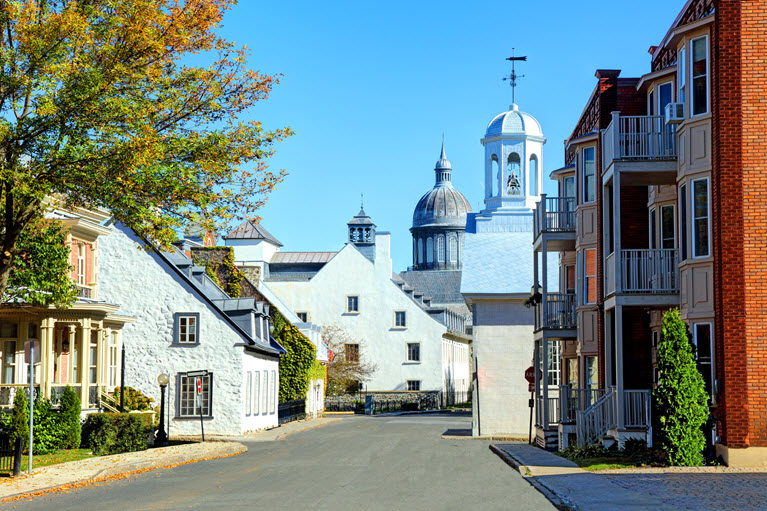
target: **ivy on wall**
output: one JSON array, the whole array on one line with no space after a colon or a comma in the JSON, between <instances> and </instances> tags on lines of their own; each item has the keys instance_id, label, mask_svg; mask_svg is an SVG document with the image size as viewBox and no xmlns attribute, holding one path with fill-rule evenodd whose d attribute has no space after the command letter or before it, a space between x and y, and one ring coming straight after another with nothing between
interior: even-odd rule
<instances>
[{"instance_id":1,"label":"ivy on wall","mask_svg":"<svg viewBox=\"0 0 767 511\"><path fill-rule=\"evenodd\" d=\"M287 352L280 357L279 368L280 381L279 392L279 402L285 402L300 399L304 399L308 390L310 380L317 374L316 363L316 347L306 336L301 333L297 327L285 319L279 311L274 308L273 322L274 326L273 336L277 342L281 344Z\"/></svg>"},{"instance_id":2,"label":"ivy on wall","mask_svg":"<svg viewBox=\"0 0 767 511\"><path fill-rule=\"evenodd\" d=\"M234 251L232 247L219 247L205 247L193 249L193 260L195 264L206 268L206 274L232 298L238 298L242 295L241 284L245 276L236 266L234 260Z\"/></svg>"}]
</instances>

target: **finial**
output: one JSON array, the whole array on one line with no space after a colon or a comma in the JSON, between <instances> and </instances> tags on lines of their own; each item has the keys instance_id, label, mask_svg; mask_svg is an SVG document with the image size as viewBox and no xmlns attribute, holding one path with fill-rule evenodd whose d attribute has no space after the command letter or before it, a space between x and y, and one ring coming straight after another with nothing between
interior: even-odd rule
<instances>
[{"instance_id":1,"label":"finial","mask_svg":"<svg viewBox=\"0 0 767 511\"><path fill-rule=\"evenodd\" d=\"M361 210L364 209L364 195L365 194L361 193Z\"/></svg>"},{"instance_id":2,"label":"finial","mask_svg":"<svg viewBox=\"0 0 767 511\"><path fill-rule=\"evenodd\" d=\"M445 147L444 132L442 135L442 146L441 151L440 160L447 160L445 149Z\"/></svg>"},{"instance_id":3,"label":"finial","mask_svg":"<svg viewBox=\"0 0 767 511\"><path fill-rule=\"evenodd\" d=\"M527 56L515 57L515 48L512 48L512 57L505 59L512 62L512 69L511 73L503 78L503 81L510 81L510 85L512 88L512 104L516 104L515 99L515 89L517 85L517 80L524 77L524 75L517 75L515 71L515 61L527 61Z\"/></svg>"}]
</instances>

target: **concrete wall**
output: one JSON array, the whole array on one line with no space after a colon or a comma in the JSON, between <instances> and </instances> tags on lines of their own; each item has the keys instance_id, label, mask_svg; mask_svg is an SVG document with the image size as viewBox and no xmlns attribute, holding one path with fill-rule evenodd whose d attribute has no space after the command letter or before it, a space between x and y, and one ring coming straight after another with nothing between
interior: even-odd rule
<instances>
[{"instance_id":1,"label":"concrete wall","mask_svg":"<svg viewBox=\"0 0 767 511\"><path fill-rule=\"evenodd\" d=\"M521 300L503 300L475 300L473 305L474 321L474 333L473 350L478 379L478 384L474 391L473 422L473 435L500 434L527 437L529 428L528 385L523 373L533 362L533 310L524 307Z\"/></svg>"},{"instance_id":2,"label":"concrete wall","mask_svg":"<svg viewBox=\"0 0 767 511\"><path fill-rule=\"evenodd\" d=\"M199 298L192 286L166 265L157 254L145 252L136 248L139 241L131 231L118 227L100 242L100 297L108 302L120 304L122 313L136 317L136 321L125 325L122 336L125 347L125 385L136 388L159 402L160 390L156 382L157 375L166 371L172 378L168 389L171 419L169 427L171 435L198 435L200 430L199 419L177 419L177 398L176 377L178 373L199 370L213 371L213 392L212 419L205 419L206 434L238 435L248 427L244 420L244 370L278 370L278 357L256 358L250 355L243 355L243 339L214 308ZM197 345L181 346L172 344L174 316L178 312L200 313L199 337L201 342ZM276 413L263 423L263 428L277 424Z\"/></svg>"}]
</instances>

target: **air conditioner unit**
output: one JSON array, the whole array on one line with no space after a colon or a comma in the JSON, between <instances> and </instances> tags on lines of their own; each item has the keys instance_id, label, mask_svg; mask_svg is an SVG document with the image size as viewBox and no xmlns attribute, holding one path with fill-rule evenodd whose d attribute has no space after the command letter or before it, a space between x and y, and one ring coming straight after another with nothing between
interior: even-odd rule
<instances>
[{"instance_id":1,"label":"air conditioner unit","mask_svg":"<svg viewBox=\"0 0 767 511\"><path fill-rule=\"evenodd\" d=\"M684 112L684 103L668 103L665 108L665 124L680 124L685 119Z\"/></svg>"}]
</instances>

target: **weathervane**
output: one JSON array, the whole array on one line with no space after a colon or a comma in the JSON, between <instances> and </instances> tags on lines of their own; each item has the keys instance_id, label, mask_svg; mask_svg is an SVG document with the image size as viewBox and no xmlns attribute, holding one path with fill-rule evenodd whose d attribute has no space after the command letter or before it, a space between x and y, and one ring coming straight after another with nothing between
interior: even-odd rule
<instances>
[{"instance_id":1,"label":"weathervane","mask_svg":"<svg viewBox=\"0 0 767 511\"><path fill-rule=\"evenodd\" d=\"M512 69L511 73L503 78L503 81L510 81L510 85L512 88L512 103L515 104L515 89L517 85L517 80L524 77L524 75L517 75L515 71L515 61L527 61L527 56L523 56L519 57L514 56L514 52L515 48L512 48L512 57L505 59L512 62Z\"/></svg>"}]
</instances>

